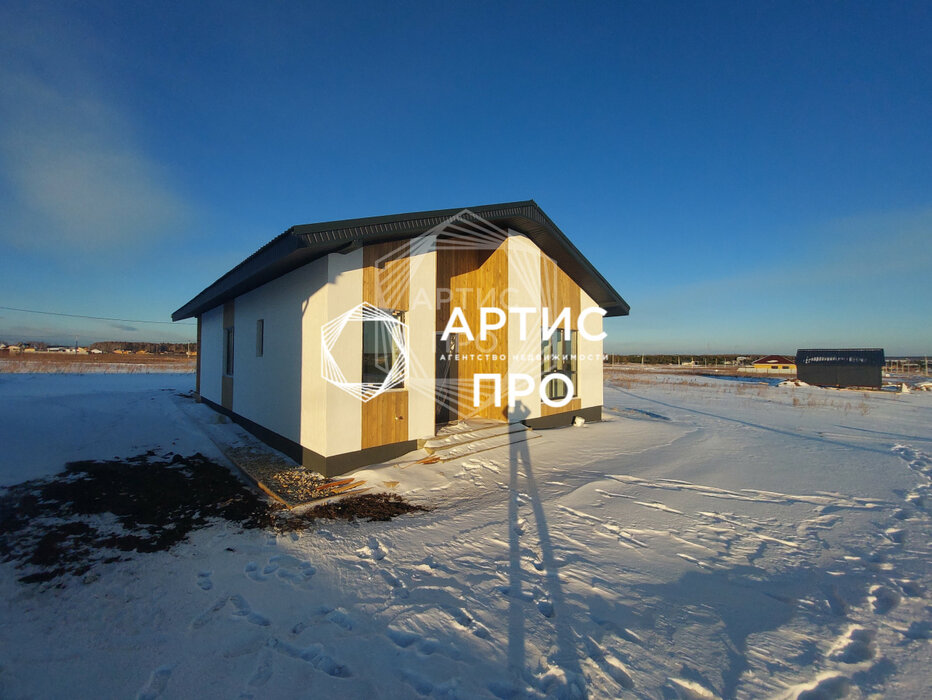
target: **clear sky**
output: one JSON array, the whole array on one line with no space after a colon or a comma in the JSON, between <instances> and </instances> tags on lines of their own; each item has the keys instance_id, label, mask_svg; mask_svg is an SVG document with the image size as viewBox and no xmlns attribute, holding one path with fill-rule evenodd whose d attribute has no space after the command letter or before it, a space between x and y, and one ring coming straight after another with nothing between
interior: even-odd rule
<instances>
[{"instance_id":1,"label":"clear sky","mask_svg":"<svg viewBox=\"0 0 932 700\"><path fill-rule=\"evenodd\" d=\"M0 3L0 306L133 320L161 320L246 256L292 224L534 198L632 305L631 316L609 322L607 349L618 352L790 352L806 346L882 346L891 354L932 352L932 2L749 2L462 3L21 2ZM0 340L189 340L194 327L71 319L0 310Z\"/></svg>"}]
</instances>

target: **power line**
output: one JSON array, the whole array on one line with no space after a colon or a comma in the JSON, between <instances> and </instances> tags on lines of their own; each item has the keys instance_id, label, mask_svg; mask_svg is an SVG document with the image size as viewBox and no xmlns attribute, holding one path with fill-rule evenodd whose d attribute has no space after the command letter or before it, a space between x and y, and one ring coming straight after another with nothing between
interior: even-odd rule
<instances>
[{"instance_id":1,"label":"power line","mask_svg":"<svg viewBox=\"0 0 932 700\"><path fill-rule=\"evenodd\" d=\"M128 323L165 324L169 325L194 326L197 324L191 323L187 323L167 321L160 321L104 317L100 317L83 315L54 312L16 308L4 306L0 306L0 309L10 311L45 315L61 317L76 318L95 320L123 322Z\"/></svg>"}]
</instances>

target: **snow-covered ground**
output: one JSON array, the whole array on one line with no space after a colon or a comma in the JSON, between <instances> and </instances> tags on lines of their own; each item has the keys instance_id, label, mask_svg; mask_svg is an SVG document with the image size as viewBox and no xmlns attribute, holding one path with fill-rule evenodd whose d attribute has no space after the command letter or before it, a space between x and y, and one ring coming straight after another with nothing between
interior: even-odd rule
<instances>
[{"instance_id":1,"label":"snow-covered ground","mask_svg":"<svg viewBox=\"0 0 932 700\"><path fill-rule=\"evenodd\" d=\"M805 387L763 386L716 379L627 372L605 392L605 422L541 433L536 439L434 465L412 465L411 457L357 475L436 509L385 523L324 522L303 532L279 536L219 521L168 552L136 555L131 561L97 565L92 576L63 578L64 587L20 583L12 564L0 564L0 698L100 697L259 697L403 698L408 697L917 698L932 695L932 579L930 555L932 496L932 393L849 392ZM0 476L4 485L57 472L66 460L135 455L150 449L223 458L213 442L219 430L236 440L236 426L215 424L212 412L177 395L194 387L191 375L58 376L0 375Z\"/></svg>"}]
</instances>

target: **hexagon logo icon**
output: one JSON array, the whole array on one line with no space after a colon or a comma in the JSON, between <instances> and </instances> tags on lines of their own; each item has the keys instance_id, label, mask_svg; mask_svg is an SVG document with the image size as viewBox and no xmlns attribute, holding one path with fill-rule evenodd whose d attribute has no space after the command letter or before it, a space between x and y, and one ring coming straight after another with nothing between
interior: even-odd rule
<instances>
[{"instance_id":1,"label":"hexagon logo icon","mask_svg":"<svg viewBox=\"0 0 932 700\"><path fill-rule=\"evenodd\" d=\"M326 323L321 327L322 362L321 370L322 378L363 402L367 402L390 389L404 384L407 380L409 359L407 325L398 317L367 302L363 302ZM364 341L368 340L370 347L363 348L373 359L373 371L368 378L364 374L362 382L349 382L333 354L334 347L349 323L371 324L373 331L367 336L364 332Z\"/></svg>"}]
</instances>

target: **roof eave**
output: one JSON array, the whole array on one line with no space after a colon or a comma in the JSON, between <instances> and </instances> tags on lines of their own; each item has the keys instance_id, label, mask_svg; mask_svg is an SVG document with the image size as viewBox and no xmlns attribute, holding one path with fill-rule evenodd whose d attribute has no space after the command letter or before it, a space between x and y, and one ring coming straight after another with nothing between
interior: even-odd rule
<instances>
[{"instance_id":1,"label":"roof eave","mask_svg":"<svg viewBox=\"0 0 932 700\"><path fill-rule=\"evenodd\" d=\"M342 250L349 246L410 238L420 234L465 210L460 208L293 226L254 253L202 291L172 314L173 322L193 317L325 255ZM630 311L629 305L533 200L467 208L471 212L501 222L528 236L546 253L556 258L563 258L561 251L568 254L568 273L606 312L607 317L626 316Z\"/></svg>"}]
</instances>

